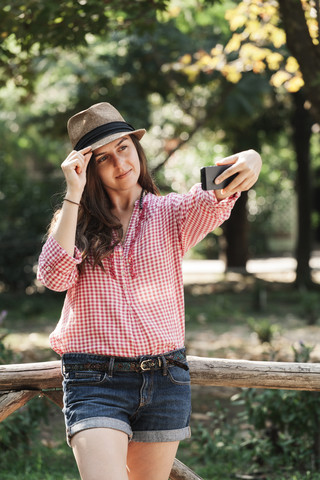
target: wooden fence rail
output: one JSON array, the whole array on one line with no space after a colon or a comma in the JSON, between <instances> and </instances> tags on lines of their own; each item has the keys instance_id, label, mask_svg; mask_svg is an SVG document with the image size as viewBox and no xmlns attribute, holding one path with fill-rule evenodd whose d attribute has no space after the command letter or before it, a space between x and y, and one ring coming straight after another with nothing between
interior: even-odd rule
<instances>
[{"instance_id":1,"label":"wooden fence rail","mask_svg":"<svg viewBox=\"0 0 320 480\"><path fill-rule=\"evenodd\" d=\"M269 362L219 359L188 356L191 378L191 383L204 386L220 386L258 388L303 390L320 391L320 364L307 363ZM61 387L62 377L60 361L7 365L0 365L0 422L9 415L29 401L33 397L41 395L49 398L62 408L62 394ZM170 475L170 480L202 480L199 476L176 459Z\"/></svg>"}]
</instances>

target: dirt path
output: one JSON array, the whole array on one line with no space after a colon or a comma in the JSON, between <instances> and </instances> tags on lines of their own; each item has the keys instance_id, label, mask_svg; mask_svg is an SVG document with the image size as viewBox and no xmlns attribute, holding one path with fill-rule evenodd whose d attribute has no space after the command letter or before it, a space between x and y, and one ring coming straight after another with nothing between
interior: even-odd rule
<instances>
[{"instance_id":1,"label":"dirt path","mask_svg":"<svg viewBox=\"0 0 320 480\"><path fill-rule=\"evenodd\" d=\"M195 332L186 332L186 343L188 354L206 357L254 360L277 361L294 361L293 345L297 350L301 349L301 342L306 345L314 348L310 356L311 362L320 362L320 330L318 326L310 326L294 328L275 335L271 343L265 343L261 344L256 334L251 332L247 326L232 327L232 331L223 333L218 335L211 329L205 329Z\"/></svg>"}]
</instances>

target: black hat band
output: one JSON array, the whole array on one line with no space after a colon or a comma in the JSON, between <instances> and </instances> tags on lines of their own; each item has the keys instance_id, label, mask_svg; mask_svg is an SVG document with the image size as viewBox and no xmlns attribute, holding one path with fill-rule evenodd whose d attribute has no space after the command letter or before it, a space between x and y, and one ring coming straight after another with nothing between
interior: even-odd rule
<instances>
[{"instance_id":1,"label":"black hat band","mask_svg":"<svg viewBox=\"0 0 320 480\"><path fill-rule=\"evenodd\" d=\"M131 132L135 130L131 125L125 122L119 121L114 121L116 122L111 122L97 127L86 134L82 137L80 139L75 146L73 150L80 150L86 147L91 145L101 139L105 137L110 136L117 133L124 132Z\"/></svg>"}]
</instances>

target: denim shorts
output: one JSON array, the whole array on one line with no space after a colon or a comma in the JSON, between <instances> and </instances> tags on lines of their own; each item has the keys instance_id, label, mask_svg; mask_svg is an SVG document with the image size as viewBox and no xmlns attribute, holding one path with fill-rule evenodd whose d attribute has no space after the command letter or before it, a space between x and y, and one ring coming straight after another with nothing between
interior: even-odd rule
<instances>
[{"instance_id":1,"label":"denim shorts","mask_svg":"<svg viewBox=\"0 0 320 480\"><path fill-rule=\"evenodd\" d=\"M67 441L69 445L73 435L83 430L94 428L111 428L125 432L130 440L138 442L158 442L179 441L190 437L191 391L189 371L180 366L167 364L165 368L153 369L139 372L131 371L117 371L112 367L114 360L110 363L111 367L106 371L92 370L85 365L96 364L101 365L112 357L91 354L67 353L62 356L63 376L64 406L63 411L65 418L67 437ZM132 361L150 359L154 359L159 356L145 356L125 360ZM180 352L184 355L185 351L181 350L168 353ZM185 358L182 362L187 365Z\"/></svg>"}]
</instances>

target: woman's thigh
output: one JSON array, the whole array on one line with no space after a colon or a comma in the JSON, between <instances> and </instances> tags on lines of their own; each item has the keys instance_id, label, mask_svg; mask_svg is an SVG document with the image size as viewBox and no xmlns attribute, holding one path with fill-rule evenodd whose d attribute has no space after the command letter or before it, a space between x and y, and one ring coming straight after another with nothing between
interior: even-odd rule
<instances>
[{"instance_id":1,"label":"woman's thigh","mask_svg":"<svg viewBox=\"0 0 320 480\"><path fill-rule=\"evenodd\" d=\"M128 436L123 432L108 428L93 428L81 431L73 436L71 440L71 444L82 480L128 480L128 476L126 467L126 463L128 447Z\"/></svg>"},{"instance_id":2,"label":"woman's thigh","mask_svg":"<svg viewBox=\"0 0 320 480\"><path fill-rule=\"evenodd\" d=\"M135 442L133 441L129 443L127 462L129 474L129 480L139 480L143 479L154 480L168 480L176 454L179 445L179 441L169 442L157 442L151 443Z\"/></svg>"}]
</instances>

